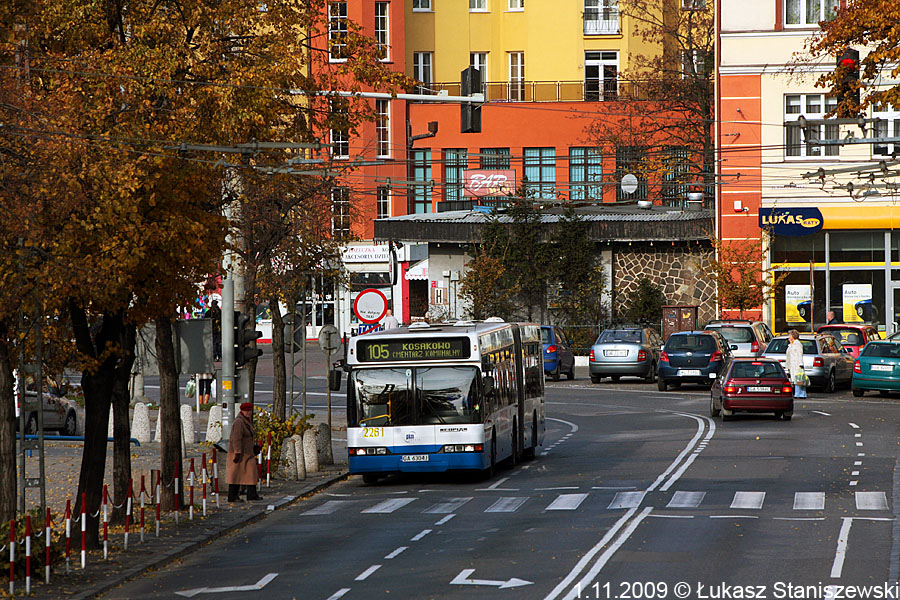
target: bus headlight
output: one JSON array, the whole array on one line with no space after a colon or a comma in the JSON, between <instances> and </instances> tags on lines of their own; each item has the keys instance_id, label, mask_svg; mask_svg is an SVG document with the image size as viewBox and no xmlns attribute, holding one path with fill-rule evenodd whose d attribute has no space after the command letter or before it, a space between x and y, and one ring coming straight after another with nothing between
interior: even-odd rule
<instances>
[{"instance_id":1,"label":"bus headlight","mask_svg":"<svg viewBox=\"0 0 900 600\"><path fill-rule=\"evenodd\" d=\"M383 455L387 455L389 450L385 447L364 447L362 448L349 448L348 452L350 456L360 456Z\"/></svg>"}]
</instances>

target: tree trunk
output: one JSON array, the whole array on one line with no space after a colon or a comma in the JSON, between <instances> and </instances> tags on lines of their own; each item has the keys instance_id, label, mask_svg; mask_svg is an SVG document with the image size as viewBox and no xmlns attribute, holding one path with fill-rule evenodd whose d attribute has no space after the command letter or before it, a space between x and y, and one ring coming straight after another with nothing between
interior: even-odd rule
<instances>
[{"instance_id":1,"label":"tree trunk","mask_svg":"<svg viewBox=\"0 0 900 600\"><path fill-rule=\"evenodd\" d=\"M277 298L269 299L269 305L272 317L272 340L273 382L273 413L275 417L282 420L286 419L286 365L284 331L284 323Z\"/></svg>"},{"instance_id":2,"label":"tree trunk","mask_svg":"<svg viewBox=\"0 0 900 600\"><path fill-rule=\"evenodd\" d=\"M122 504L121 508L114 508L111 517L113 523L120 524L125 522L127 511L126 499L129 488L134 488L131 484L132 478L130 443L130 421L129 417L130 397L128 386L135 357L134 352L135 348L136 328L134 324L126 324L123 329L121 341L123 356L116 368L112 397L112 404L114 427L113 440L113 494L117 505Z\"/></svg>"},{"instance_id":3,"label":"tree trunk","mask_svg":"<svg viewBox=\"0 0 900 600\"><path fill-rule=\"evenodd\" d=\"M16 516L16 495L17 489L16 476L15 405L15 393L13 389L14 383L8 338L8 323L0 321L0 522L7 523Z\"/></svg>"},{"instance_id":4,"label":"tree trunk","mask_svg":"<svg viewBox=\"0 0 900 600\"><path fill-rule=\"evenodd\" d=\"M85 310L71 302L70 309L76 345L82 355L96 359L103 358L96 366L82 371L82 386L85 402L85 439L75 509L76 515L81 512L82 498L86 499L87 524L86 529L87 546L91 548L99 547L99 510L101 506L107 449L107 430L116 365L120 357L112 349L121 339L123 324L122 313L104 313L96 334L92 335Z\"/></svg>"},{"instance_id":5,"label":"tree trunk","mask_svg":"<svg viewBox=\"0 0 900 600\"><path fill-rule=\"evenodd\" d=\"M183 481L181 443L180 403L177 368L175 362L172 321L167 317L156 319L156 348L160 379L160 406L159 417L162 423L161 447L160 451L162 484L161 489L161 501L163 510L171 510L175 508L176 491L173 484L176 476L181 480L178 491L178 507L183 506Z\"/></svg>"}]
</instances>

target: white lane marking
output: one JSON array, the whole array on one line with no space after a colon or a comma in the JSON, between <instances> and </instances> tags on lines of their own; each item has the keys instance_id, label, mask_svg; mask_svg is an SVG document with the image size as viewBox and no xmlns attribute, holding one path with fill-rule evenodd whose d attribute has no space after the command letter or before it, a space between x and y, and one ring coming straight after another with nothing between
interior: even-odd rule
<instances>
[{"instance_id":1,"label":"white lane marking","mask_svg":"<svg viewBox=\"0 0 900 600\"><path fill-rule=\"evenodd\" d=\"M681 519L692 519L695 517L692 515L678 515L656 514L651 514L647 517L654 518L658 518Z\"/></svg>"},{"instance_id":2,"label":"white lane marking","mask_svg":"<svg viewBox=\"0 0 900 600\"><path fill-rule=\"evenodd\" d=\"M859 429L860 428L859 425L856 424L852 422L847 423L853 428L855 429Z\"/></svg>"},{"instance_id":3,"label":"white lane marking","mask_svg":"<svg viewBox=\"0 0 900 600\"><path fill-rule=\"evenodd\" d=\"M560 494L552 503L545 508L545 510L574 510L578 508L583 501L587 498L588 494Z\"/></svg>"},{"instance_id":4,"label":"white lane marking","mask_svg":"<svg viewBox=\"0 0 900 600\"><path fill-rule=\"evenodd\" d=\"M689 456L681 465L676 472L671 475L668 480L660 489L660 491L666 491L680 478L693 462L700 453L700 449L691 449L697 439L701 436L705 423L708 424L708 431L702 442L708 443L714 434L716 427L715 423L712 419L705 417L699 417L684 413L673 413L678 415L693 418L698 422L698 432L688 445L670 466L671 470L682 456L690 452ZM657 480L658 483L669 471L665 472ZM656 486L656 482L647 490L652 491Z\"/></svg>"},{"instance_id":5,"label":"white lane marking","mask_svg":"<svg viewBox=\"0 0 900 600\"><path fill-rule=\"evenodd\" d=\"M488 586L494 586L503 589L533 584L533 582L516 578L511 578L507 581L480 579L471 579L469 578L476 569L464 569L449 583L452 585L465 585Z\"/></svg>"},{"instance_id":6,"label":"white lane marking","mask_svg":"<svg viewBox=\"0 0 900 600\"><path fill-rule=\"evenodd\" d=\"M863 442L856 442L856 446L859 447L863 446Z\"/></svg>"},{"instance_id":7,"label":"white lane marking","mask_svg":"<svg viewBox=\"0 0 900 600\"><path fill-rule=\"evenodd\" d=\"M430 529L425 529L412 538L411 537L411 541L418 541L425 537L427 535L433 530Z\"/></svg>"},{"instance_id":8,"label":"white lane marking","mask_svg":"<svg viewBox=\"0 0 900 600\"><path fill-rule=\"evenodd\" d=\"M755 492L737 491L729 508L736 509L761 509L763 505L765 497L765 492Z\"/></svg>"},{"instance_id":9,"label":"white lane marking","mask_svg":"<svg viewBox=\"0 0 900 600\"><path fill-rule=\"evenodd\" d=\"M676 491L667 506L667 508L694 508L699 507L705 496L706 492L690 491Z\"/></svg>"},{"instance_id":10,"label":"white lane marking","mask_svg":"<svg viewBox=\"0 0 900 600\"><path fill-rule=\"evenodd\" d=\"M825 505L825 496L824 492L797 492L794 496L793 510L823 510Z\"/></svg>"},{"instance_id":11,"label":"white lane marking","mask_svg":"<svg viewBox=\"0 0 900 600\"><path fill-rule=\"evenodd\" d=\"M635 508L639 507L646 493L634 491L635 492L618 492L609 504L607 508L610 509L622 509Z\"/></svg>"},{"instance_id":12,"label":"white lane marking","mask_svg":"<svg viewBox=\"0 0 900 600\"><path fill-rule=\"evenodd\" d=\"M831 416L831 414L826 412L815 410L812 411L812 413L816 413L825 416Z\"/></svg>"},{"instance_id":13,"label":"white lane marking","mask_svg":"<svg viewBox=\"0 0 900 600\"><path fill-rule=\"evenodd\" d=\"M301 513L301 515L329 515L346 506L353 503L353 501L339 501L329 500L319 506Z\"/></svg>"},{"instance_id":14,"label":"white lane marking","mask_svg":"<svg viewBox=\"0 0 900 600\"><path fill-rule=\"evenodd\" d=\"M852 471L851 474L851 476L857 476L859 475L859 471Z\"/></svg>"},{"instance_id":15,"label":"white lane marking","mask_svg":"<svg viewBox=\"0 0 900 600\"><path fill-rule=\"evenodd\" d=\"M262 589L278 576L278 573L269 573L262 578L255 584L240 586L233 586L212 588L208 587L197 588L189 590L175 592L176 595L191 598L200 594L218 594L236 592L257 591Z\"/></svg>"},{"instance_id":16,"label":"white lane marking","mask_svg":"<svg viewBox=\"0 0 900 600\"><path fill-rule=\"evenodd\" d=\"M483 489L485 490L494 490L509 479L509 477L505 477L500 479L490 486L486 488Z\"/></svg>"},{"instance_id":17,"label":"white lane marking","mask_svg":"<svg viewBox=\"0 0 900 600\"><path fill-rule=\"evenodd\" d=\"M328 600L338 600L351 590L351 588L343 588L339 590L334 594L327 599Z\"/></svg>"},{"instance_id":18,"label":"white lane marking","mask_svg":"<svg viewBox=\"0 0 900 600\"><path fill-rule=\"evenodd\" d=\"M788 518L782 517L773 517L773 520L794 521L824 521L826 517L786 517Z\"/></svg>"},{"instance_id":19,"label":"white lane marking","mask_svg":"<svg viewBox=\"0 0 900 600\"><path fill-rule=\"evenodd\" d=\"M860 433L856 433L854 437L859 438L861 438L862 434Z\"/></svg>"},{"instance_id":20,"label":"white lane marking","mask_svg":"<svg viewBox=\"0 0 900 600\"><path fill-rule=\"evenodd\" d=\"M536 488L535 487L535 491L549 491L570 490L575 490L579 489L579 486L562 486L558 487Z\"/></svg>"},{"instance_id":21,"label":"white lane marking","mask_svg":"<svg viewBox=\"0 0 900 600\"><path fill-rule=\"evenodd\" d=\"M569 426L571 429L570 434L576 433L579 429L578 425L558 418L547 417L546 420L559 422ZM626 414L625 412L621 414Z\"/></svg>"},{"instance_id":22,"label":"white lane marking","mask_svg":"<svg viewBox=\"0 0 900 600\"><path fill-rule=\"evenodd\" d=\"M499 499L483 512L490 513L510 513L514 512L524 504L528 499L527 497L504 497Z\"/></svg>"},{"instance_id":23,"label":"white lane marking","mask_svg":"<svg viewBox=\"0 0 900 600\"><path fill-rule=\"evenodd\" d=\"M858 481L856 480L851 480L849 484L850 486L854 486L858 485Z\"/></svg>"},{"instance_id":24,"label":"white lane marking","mask_svg":"<svg viewBox=\"0 0 900 600\"><path fill-rule=\"evenodd\" d=\"M384 557L386 559L392 559L394 558L409 548L406 546L401 546L396 549Z\"/></svg>"},{"instance_id":25,"label":"white lane marking","mask_svg":"<svg viewBox=\"0 0 900 600\"><path fill-rule=\"evenodd\" d=\"M854 461L854 466L860 466L862 465L862 461Z\"/></svg>"},{"instance_id":26,"label":"white lane marking","mask_svg":"<svg viewBox=\"0 0 900 600\"><path fill-rule=\"evenodd\" d=\"M458 498L449 498L445 501L434 505L426 509L423 513L428 514L447 514L452 513L473 499L473 497L460 497Z\"/></svg>"},{"instance_id":27,"label":"white lane marking","mask_svg":"<svg viewBox=\"0 0 900 600\"><path fill-rule=\"evenodd\" d=\"M595 486L590 489L595 490L634 490L637 488L634 486Z\"/></svg>"},{"instance_id":28,"label":"white lane marking","mask_svg":"<svg viewBox=\"0 0 900 600\"><path fill-rule=\"evenodd\" d=\"M389 514L417 500L417 498L397 498L383 501L370 508L360 511L365 514Z\"/></svg>"},{"instance_id":29,"label":"white lane marking","mask_svg":"<svg viewBox=\"0 0 900 600\"><path fill-rule=\"evenodd\" d=\"M853 518L842 517L842 526L839 535L838 543L830 575L833 578L840 578L844 562L846 556L847 542Z\"/></svg>"},{"instance_id":30,"label":"white lane marking","mask_svg":"<svg viewBox=\"0 0 900 600\"><path fill-rule=\"evenodd\" d=\"M456 516L455 514L448 514L448 515L444 517L435 523L436 526L445 524Z\"/></svg>"},{"instance_id":31,"label":"white lane marking","mask_svg":"<svg viewBox=\"0 0 900 600\"><path fill-rule=\"evenodd\" d=\"M759 516L743 515L710 515L709 518L714 519L759 519Z\"/></svg>"},{"instance_id":32,"label":"white lane marking","mask_svg":"<svg viewBox=\"0 0 900 600\"><path fill-rule=\"evenodd\" d=\"M857 510L888 510L889 508L885 492L855 492L856 506Z\"/></svg>"},{"instance_id":33,"label":"white lane marking","mask_svg":"<svg viewBox=\"0 0 900 600\"><path fill-rule=\"evenodd\" d=\"M372 565L362 573L355 578L355 581L363 581L380 568L383 565L377 564L379 565Z\"/></svg>"},{"instance_id":34,"label":"white lane marking","mask_svg":"<svg viewBox=\"0 0 900 600\"><path fill-rule=\"evenodd\" d=\"M864 457L867 455L864 453L858 453L857 456L860 457Z\"/></svg>"}]
</instances>

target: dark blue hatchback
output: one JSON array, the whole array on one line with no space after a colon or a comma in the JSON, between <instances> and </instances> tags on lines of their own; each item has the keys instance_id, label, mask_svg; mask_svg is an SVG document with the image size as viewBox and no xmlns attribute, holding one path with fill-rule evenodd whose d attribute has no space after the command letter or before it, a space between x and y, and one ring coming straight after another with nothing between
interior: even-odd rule
<instances>
[{"instance_id":1,"label":"dark blue hatchback","mask_svg":"<svg viewBox=\"0 0 900 600\"><path fill-rule=\"evenodd\" d=\"M541 331L543 346L543 356L545 375L551 377L554 381L558 381L562 373L566 374L569 380L574 379L574 354L569 345L560 334L559 330L554 326L541 326Z\"/></svg>"},{"instance_id":2,"label":"dark blue hatchback","mask_svg":"<svg viewBox=\"0 0 900 600\"><path fill-rule=\"evenodd\" d=\"M715 331L686 331L671 334L660 355L658 366L658 390L665 391L669 385L677 387L682 383L695 383L710 387L718 375L726 361L731 355L729 347L722 335Z\"/></svg>"}]
</instances>

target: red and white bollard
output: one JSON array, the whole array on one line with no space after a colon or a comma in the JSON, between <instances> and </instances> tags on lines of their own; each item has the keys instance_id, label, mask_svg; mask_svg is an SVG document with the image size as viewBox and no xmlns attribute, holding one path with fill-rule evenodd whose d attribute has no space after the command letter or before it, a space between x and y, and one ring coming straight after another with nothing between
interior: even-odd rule
<instances>
[{"instance_id":1,"label":"red and white bollard","mask_svg":"<svg viewBox=\"0 0 900 600\"><path fill-rule=\"evenodd\" d=\"M16 537L15 539L16 524L14 518L10 522L9 557L10 555L9 582L9 588L10 596L14 596L15 590L14 578L15 568L15 551Z\"/></svg>"},{"instance_id":2,"label":"red and white bollard","mask_svg":"<svg viewBox=\"0 0 900 600\"><path fill-rule=\"evenodd\" d=\"M129 487L127 492L126 505L126 519L124 539L124 550L128 550L128 546L133 506L133 482L130 478L129 483Z\"/></svg>"},{"instance_id":3,"label":"red and white bollard","mask_svg":"<svg viewBox=\"0 0 900 600\"><path fill-rule=\"evenodd\" d=\"M266 487L270 487L271 460L272 438L272 433L268 431L267 440L266 467Z\"/></svg>"},{"instance_id":4,"label":"red and white bollard","mask_svg":"<svg viewBox=\"0 0 900 600\"><path fill-rule=\"evenodd\" d=\"M189 480L189 520L193 520L194 502L194 494L195 472L195 462L193 457L190 461Z\"/></svg>"},{"instance_id":5,"label":"red and white bollard","mask_svg":"<svg viewBox=\"0 0 900 600\"><path fill-rule=\"evenodd\" d=\"M180 486L181 464L180 459L176 464L174 483L174 489L175 497L174 495L175 518L176 524L180 524Z\"/></svg>"},{"instance_id":6,"label":"red and white bollard","mask_svg":"<svg viewBox=\"0 0 900 600\"><path fill-rule=\"evenodd\" d=\"M202 455L202 467L201 471L202 487L202 508L203 516L206 517L207 515L207 490L208 476L206 458L206 454L205 451Z\"/></svg>"},{"instance_id":7,"label":"red and white bollard","mask_svg":"<svg viewBox=\"0 0 900 600\"><path fill-rule=\"evenodd\" d=\"M45 583L49 584L50 580L51 550L51 516L49 506L46 510L45 521L45 529L44 533L45 537Z\"/></svg>"},{"instance_id":8,"label":"red and white bollard","mask_svg":"<svg viewBox=\"0 0 900 600\"><path fill-rule=\"evenodd\" d=\"M86 567L86 520L87 516L86 499L86 493L82 493L81 530L81 567L83 571Z\"/></svg>"},{"instance_id":9,"label":"red and white bollard","mask_svg":"<svg viewBox=\"0 0 900 600\"><path fill-rule=\"evenodd\" d=\"M160 522L161 500L161 472L159 472L157 477L155 497L156 501L155 506L155 532L157 538L160 534Z\"/></svg>"},{"instance_id":10,"label":"red and white bollard","mask_svg":"<svg viewBox=\"0 0 900 600\"><path fill-rule=\"evenodd\" d=\"M145 499L146 493L145 480L145 476L146 475L142 474L141 479L140 502L140 537L141 543L144 543L145 527Z\"/></svg>"},{"instance_id":11,"label":"red and white bollard","mask_svg":"<svg viewBox=\"0 0 900 600\"><path fill-rule=\"evenodd\" d=\"M26 515L25 536L26 575L25 579L26 583L26 594L30 594L31 590L31 575L32 571L31 566L31 519L30 515Z\"/></svg>"},{"instance_id":12,"label":"red and white bollard","mask_svg":"<svg viewBox=\"0 0 900 600\"><path fill-rule=\"evenodd\" d=\"M218 467L217 460L217 451L215 447L213 447L213 470L214 492L216 503L217 508L220 508L219 489Z\"/></svg>"},{"instance_id":13,"label":"red and white bollard","mask_svg":"<svg viewBox=\"0 0 900 600\"><path fill-rule=\"evenodd\" d=\"M71 536L71 517L72 513L71 508L71 499L67 498L65 517L65 534L66 538L65 547L65 554L66 574L69 574L70 570L70 558Z\"/></svg>"},{"instance_id":14,"label":"red and white bollard","mask_svg":"<svg viewBox=\"0 0 900 600\"><path fill-rule=\"evenodd\" d=\"M108 485L104 484L103 493L103 548L104 560L108 560L108 489Z\"/></svg>"}]
</instances>

